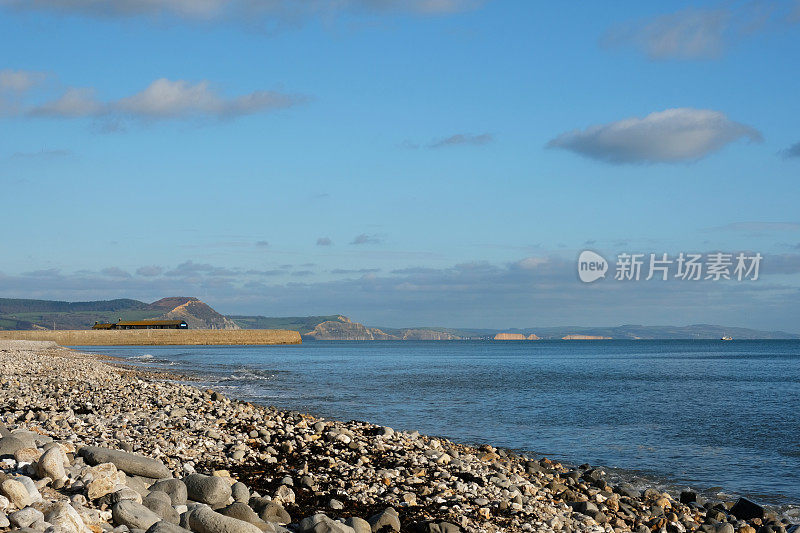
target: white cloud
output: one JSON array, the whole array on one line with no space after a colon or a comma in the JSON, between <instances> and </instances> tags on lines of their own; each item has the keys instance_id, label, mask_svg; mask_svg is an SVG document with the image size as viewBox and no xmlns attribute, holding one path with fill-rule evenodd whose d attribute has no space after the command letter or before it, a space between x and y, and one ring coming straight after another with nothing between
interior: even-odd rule
<instances>
[{"instance_id":1,"label":"white cloud","mask_svg":"<svg viewBox=\"0 0 800 533\"><path fill-rule=\"evenodd\" d=\"M47 78L47 73L33 71L4 69L0 71L0 91L24 92L43 82Z\"/></svg>"},{"instance_id":2,"label":"white cloud","mask_svg":"<svg viewBox=\"0 0 800 533\"><path fill-rule=\"evenodd\" d=\"M792 24L800 21L800 3L786 0L778 0L774 2L727 2L716 8L690 8L641 20L627 22L610 29L601 40L601 44L608 46L631 46L639 50L653 60L677 59L681 60L712 59L720 57L731 44L741 41L754 34L782 29L786 23Z\"/></svg>"},{"instance_id":3,"label":"white cloud","mask_svg":"<svg viewBox=\"0 0 800 533\"><path fill-rule=\"evenodd\" d=\"M800 157L800 142L798 142L780 152L786 158L796 158Z\"/></svg>"},{"instance_id":4,"label":"white cloud","mask_svg":"<svg viewBox=\"0 0 800 533\"><path fill-rule=\"evenodd\" d=\"M548 263L548 258L544 257L530 257L519 260L517 263L516 261L516 266L522 269L529 270L535 269L539 267Z\"/></svg>"},{"instance_id":5,"label":"white cloud","mask_svg":"<svg viewBox=\"0 0 800 533\"><path fill-rule=\"evenodd\" d=\"M256 113L265 110L289 107L299 101L298 97L267 91L258 91L230 99L226 99L210 88L209 82L203 81L194 84L181 80L172 81L164 78L154 81L143 91L112 103L110 107L117 111L135 116L155 119L184 117L194 115L224 117L231 117Z\"/></svg>"},{"instance_id":6,"label":"white cloud","mask_svg":"<svg viewBox=\"0 0 800 533\"><path fill-rule=\"evenodd\" d=\"M71 150L59 149L44 149L44 148L37 152L16 152L11 155L9 159L16 160L32 160L36 159L41 160L55 159L68 157L72 155Z\"/></svg>"},{"instance_id":7,"label":"white cloud","mask_svg":"<svg viewBox=\"0 0 800 533\"><path fill-rule=\"evenodd\" d=\"M663 59L672 58L683 59L712 58L717 57L722 53L731 15L727 9L703 10L690 8L682 11L656 17L647 21L628 24L610 31L606 36L604 42L609 45L632 44L641 49L652 59Z\"/></svg>"},{"instance_id":8,"label":"white cloud","mask_svg":"<svg viewBox=\"0 0 800 533\"><path fill-rule=\"evenodd\" d=\"M210 82L204 80L196 83L162 78L154 81L142 91L116 100L104 101L98 98L93 88L68 88L59 98L29 107L23 113L34 116L61 118L102 117L116 125L123 118L151 120L181 119L194 117L231 118L290 107L305 101L306 97L270 91L257 91L228 99L212 88Z\"/></svg>"},{"instance_id":9,"label":"white cloud","mask_svg":"<svg viewBox=\"0 0 800 533\"><path fill-rule=\"evenodd\" d=\"M428 145L428 147L433 149L461 145L473 145L478 146L487 144L493 141L493 136L487 132L479 135L467 134L455 134L450 136L433 142Z\"/></svg>"},{"instance_id":10,"label":"white cloud","mask_svg":"<svg viewBox=\"0 0 800 533\"><path fill-rule=\"evenodd\" d=\"M140 276L151 277L157 276L163 273L163 268L159 266L155 265L149 265L140 267L136 270L136 274Z\"/></svg>"},{"instance_id":11,"label":"white cloud","mask_svg":"<svg viewBox=\"0 0 800 533\"><path fill-rule=\"evenodd\" d=\"M171 294L197 295L213 306L246 314L265 314L265 308L286 317L319 314L326 309L372 324L469 326L499 328L575 324L600 325L640 323L658 324L723 323L796 331L800 302L797 297L800 253L778 255L763 255L762 272L764 277L757 282L682 282L678 280L623 283L608 279L587 286L577 279L575 257L554 255L534 268L523 268L527 259L502 265L475 261L443 268L418 267L377 274L367 264L333 275L342 277L319 281L304 270L244 270L236 267L187 262L161 276L161 267L149 267L131 277L115 277L113 266L106 274L88 271L69 273L51 269L15 275L0 274L0 291L9 297L75 300L109 299L116 296L152 301ZM408 324L409 316L413 317L415 324Z\"/></svg>"},{"instance_id":12,"label":"white cloud","mask_svg":"<svg viewBox=\"0 0 800 533\"><path fill-rule=\"evenodd\" d=\"M616 164L631 163L670 163L698 160L740 138L745 137L758 143L763 138L755 128L728 119L725 114L717 111L687 108L677 108L652 113L643 118L636 117L564 133L553 139L547 144L548 148L566 149L587 157Z\"/></svg>"},{"instance_id":13,"label":"white cloud","mask_svg":"<svg viewBox=\"0 0 800 533\"><path fill-rule=\"evenodd\" d=\"M69 88L62 96L57 99L35 107L28 112L32 116L72 118L90 116L102 113L106 106L96 99L94 90L86 88Z\"/></svg>"},{"instance_id":14,"label":"white cloud","mask_svg":"<svg viewBox=\"0 0 800 533\"><path fill-rule=\"evenodd\" d=\"M379 235L375 234L363 234L363 233L354 237L353 241L351 241L350 245L375 244L381 244L383 241Z\"/></svg>"}]
</instances>

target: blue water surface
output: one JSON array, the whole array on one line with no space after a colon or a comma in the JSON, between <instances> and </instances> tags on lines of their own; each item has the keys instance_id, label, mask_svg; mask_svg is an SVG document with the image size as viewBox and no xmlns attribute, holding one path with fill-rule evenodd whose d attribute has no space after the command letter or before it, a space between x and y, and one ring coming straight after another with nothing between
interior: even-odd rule
<instances>
[{"instance_id":1,"label":"blue water surface","mask_svg":"<svg viewBox=\"0 0 800 533\"><path fill-rule=\"evenodd\" d=\"M468 443L488 443L577 464L586 462L639 475L674 488L691 487L712 494L743 495L783 507L800 503L800 341L639 341L405 341L337 342L309 341L295 346L181 346L83 347L79 349L120 357L131 363L195 374L207 385L240 399L346 420L356 419L441 436Z\"/></svg>"}]
</instances>

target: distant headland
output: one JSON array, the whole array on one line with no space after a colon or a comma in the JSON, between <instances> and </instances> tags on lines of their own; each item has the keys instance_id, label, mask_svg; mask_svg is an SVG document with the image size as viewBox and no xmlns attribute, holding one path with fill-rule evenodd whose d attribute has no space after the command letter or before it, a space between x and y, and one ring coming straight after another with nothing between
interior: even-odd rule
<instances>
[{"instance_id":1,"label":"distant headland","mask_svg":"<svg viewBox=\"0 0 800 533\"><path fill-rule=\"evenodd\" d=\"M0 330L90 330L97 323L139 322L152 320L178 321L187 325L188 330L215 330L232 332L238 330L281 330L295 332L307 340L352 340L356 341L385 340L409 341L432 340L442 341L459 340L533 341L540 340L636 340L701 339L716 340L729 337L735 340L770 339L800 339L800 334L707 324L672 326L625 325L609 327L574 326L536 327L521 329L455 328L424 326L402 328L369 326L356 322L341 314L286 317L276 317L249 315L223 315L196 297L166 297L151 303L130 299L76 302L23 299L0 299Z\"/></svg>"}]
</instances>

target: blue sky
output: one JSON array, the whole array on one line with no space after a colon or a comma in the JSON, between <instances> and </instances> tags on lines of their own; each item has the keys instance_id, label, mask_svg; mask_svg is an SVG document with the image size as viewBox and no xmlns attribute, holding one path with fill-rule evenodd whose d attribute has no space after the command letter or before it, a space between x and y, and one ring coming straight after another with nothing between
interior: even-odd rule
<instances>
[{"instance_id":1,"label":"blue sky","mask_svg":"<svg viewBox=\"0 0 800 533\"><path fill-rule=\"evenodd\" d=\"M800 243L800 142L797 63L800 55L800 2L626 2L578 5L492 0L303 0L72 0L0 0L0 184L4 194L0 291L4 296L76 300L123 297L152 300L169 295L195 295L224 312L272 315L342 313L375 325L517 326L717 323L799 331ZM763 276L755 282L623 283L607 279L591 286L579 282L574 268L577 254L588 247L612 260L617 253L761 252Z\"/></svg>"}]
</instances>

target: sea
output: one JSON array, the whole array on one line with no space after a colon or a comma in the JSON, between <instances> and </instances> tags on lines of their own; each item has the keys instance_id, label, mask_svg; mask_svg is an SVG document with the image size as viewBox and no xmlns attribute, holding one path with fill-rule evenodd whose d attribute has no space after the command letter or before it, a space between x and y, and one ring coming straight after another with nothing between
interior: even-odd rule
<instances>
[{"instance_id":1,"label":"sea","mask_svg":"<svg viewBox=\"0 0 800 533\"><path fill-rule=\"evenodd\" d=\"M602 466L614 476L637 484L675 491L692 489L712 498L729 499L741 496L775 507L795 521L800 520L800 341L612 340L588 341L311 341L291 346L184 346L78 347L82 350L120 357L126 364L179 372L231 397L341 420L363 420L401 430L414 430L468 444L489 444L574 465Z\"/></svg>"}]
</instances>

